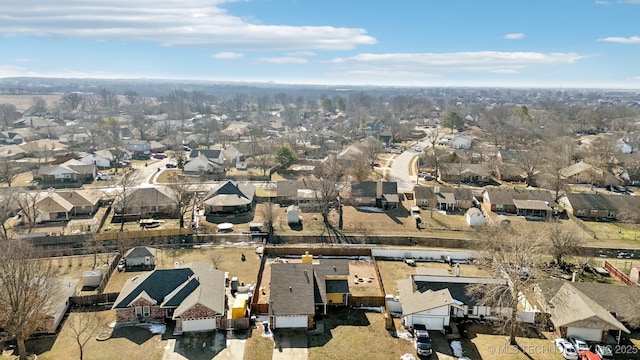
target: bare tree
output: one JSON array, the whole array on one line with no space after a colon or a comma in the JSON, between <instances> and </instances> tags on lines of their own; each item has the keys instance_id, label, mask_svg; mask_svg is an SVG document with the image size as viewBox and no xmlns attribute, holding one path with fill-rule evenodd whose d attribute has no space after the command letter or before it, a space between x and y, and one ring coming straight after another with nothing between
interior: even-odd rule
<instances>
[{"instance_id":1,"label":"bare tree","mask_svg":"<svg viewBox=\"0 0 640 360\"><path fill-rule=\"evenodd\" d=\"M114 203L116 210L121 214L121 222L120 231L124 230L125 219L127 212L131 207L134 200L133 195L136 188L140 181L139 174L133 170L124 173L119 184L115 188L115 198Z\"/></svg>"},{"instance_id":2,"label":"bare tree","mask_svg":"<svg viewBox=\"0 0 640 360\"><path fill-rule=\"evenodd\" d=\"M5 131L12 126L13 122L19 118L19 113L18 113L14 104L4 103L0 105L0 123Z\"/></svg>"},{"instance_id":3,"label":"bare tree","mask_svg":"<svg viewBox=\"0 0 640 360\"><path fill-rule=\"evenodd\" d=\"M0 231L0 240L7 241L13 238L13 233L9 227L9 222L15 215L19 208L17 201L17 190L14 188L4 188L0 190L0 220L1 224Z\"/></svg>"},{"instance_id":4,"label":"bare tree","mask_svg":"<svg viewBox=\"0 0 640 360\"><path fill-rule=\"evenodd\" d=\"M331 212L338 204L338 199L341 189L345 184L342 182L344 173L342 167L334 156L330 156L322 163L315 166L314 173L314 178L308 181L309 186L314 192L316 206L322 217L324 226L323 232L327 231L330 236L334 229L328 218Z\"/></svg>"},{"instance_id":5,"label":"bare tree","mask_svg":"<svg viewBox=\"0 0 640 360\"><path fill-rule=\"evenodd\" d=\"M276 217L276 213L273 204L267 202L261 210L261 214L264 226L268 234L268 243L270 243L273 237L274 229L274 224Z\"/></svg>"},{"instance_id":6,"label":"bare tree","mask_svg":"<svg viewBox=\"0 0 640 360\"><path fill-rule=\"evenodd\" d=\"M216 136L219 131L218 121L210 116L205 116L195 127L195 131L199 136L204 145L209 149L212 144L215 143Z\"/></svg>"},{"instance_id":7,"label":"bare tree","mask_svg":"<svg viewBox=\"0 0 640 360\"><path fill-rule=\"evenodd\" d=\"M385 148L384 144L379 140L373 137L369 137L363 141L363 145L362 149L367 156L368 161L371 167L373 168L375 162L379 154L383 152Z\"/></svg>"},{"instance_id":8,"label":"bare tree","mask_svg":"<svg viewBox=\"0 0 640 360\"><path fill-rule=\"evenodd\" d=\"M519 299L533 291L537 270L540 268L541 260L545 243L542 236L534 230L529 228L504 226L493 226L483 228L481 239L484 245L484 257L481 261L485 261L495 277L505 281L497 284L476 284L466 291L477 298L479 305L491 306L508 310L498 315L497 325L504 332L509 335L509 343L516 346L516 335L521 325L517 315L518 311Z\"/></svg>"},{"instance_id":9,"label":"bare tree","mask_svg":"<svg viewBox=\"0 0 640 360\"><path fill-rule=\"evenodd\" d=\"M348 167L349 171L349 175L353 177L356 181L363 181L367 180L372 173L371 168L373 167L369 161L369 157L365 153L356 155L354 159L350 161Z\"/></svg>"},{"instance_id":10,"label":"bare tree","mask_svg":"<svg viewBox=\"0 0 640 360\"><path fill-rule=\"evenodd\" d=\"M54 272L50 262L42 259L34 259L34 249L26 242L13 240L0 242L0 327L6 337L15 337L17 342L19 355L21 360L27 360L27 352L25 346L25 340L40 329L45 328L47 319L55 311L53 306L60 292L60 282L53 277Z\"/></svg>"},{"instance_id":11,"label":"bare tree","mask_svg":"<svg viewBox=\"0 0 640 360\"><path fill-rule=\"evenodd\" d=\"M169 178L169 183L167 186L172 200L176 208L179 218L179 225L181 229L184 228L184 218L189 209L192 197L195 190L192 185L185 178L173 173Z\"/></svg>"},{"instance_id":12,"label":"bare tree","mask_svg":"<svg viewBox=\"0 0 640 360\"><path fill-rule=\"evenodd\" d=\"M22 218L24 223L26 223L29 233L35 228L38 211L36 205L40 198L40 192L29 192L25 191L18 194L17 197L17 202L20 209Z\"/></svg>"},{"instance_id":13,"label":"bare tree","mask_svg":"<svg viewBox=\"0 0 640 360\"><path fill-rule=\"evenodd\" d=\"M566 257L578 255L582 244L582 242L576 237L575 232L573 232L564 228L560 222L552 222L547 225L545 230L546 236L549 240L548 249L555 260L557 265L561 265Z\"/></svg>"},{"instance_id":14,"label":"bare tree","mask_svg":"<svg viewBox=\"0 0 640 360\"><path fill-rule=\"evenodd\" d=\"M73 93L66 93L61 97L61 101L65 104L73 111L77 110L83 100L83 95L79 93L71 92Z\"/></svg>"},{"instance_id":15,"label":"bare tree","mask_svg":"<svg viewBox=\"0 0 640 360\"><path fill-rule=\"evenodd\" d=\"M536 177L538 173L541 169L544 161L544 157L541 154L536 147L533 147L529 149L519 149L515 151L517 164L520 169L522 170L525 175L525 181L528 186L537 186L536 181Z\"/></svg>"},{"instance_id":16,"label":"bare tree","mask_svg":"<svg viewBox=\"0 0 640 360\"><path fill-rule=\"evenodd\" d=\"M36 96L32 98L32 108L35 114L42 116L46 114L47 110L47 103L45 99L39 96Z\"/></svg>"},{"instance_id":17,"label":"bare tree","mask_svg":"<svg viewBox=\"0 0 640 360\"><path fill-rule=\"evenodd\" d=\"M14 165L14 162L8 158L4 157L0 159L0 181L8 183L7 184L10 188L13 182L17 177L20 173L20 168Z\"/></svg>"},{"instance_id":18,"label":"bare tree","mask_svg":"<svg viewBox=\"0 0 640 360\"><path fill-rule=\"evenodd\" d=\"M136 91L132 90L129 90L124 93L125 97L129 103L130 105L134 105L139 98L140 97L138 93Z\"/></svg>"},{"instance_id":19,"label":"bare tree","mask_svg":"<svg viewBox=\"0 0 640 360\"><path fill-rule=\"evenodd\" d=\"M85 347L89 340L97 334L101 326L101 318L98 312L82 311L80 312L74 312L70 314L67 320L67 326L73 332L74 338L79 349L79 356L80 360L83 360Z\"/></svg>"}]
</instances>

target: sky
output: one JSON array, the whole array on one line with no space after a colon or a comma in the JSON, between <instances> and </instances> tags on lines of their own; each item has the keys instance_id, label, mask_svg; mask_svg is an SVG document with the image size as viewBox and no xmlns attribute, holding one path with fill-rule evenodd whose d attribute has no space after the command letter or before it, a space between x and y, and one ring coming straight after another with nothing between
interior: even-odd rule
<instances>
[{"instance_id":1,"label":"sky","mask_svg":"<svg viewBox=\"0 0 640 360\"><path fill-rule=\"evenodd\" d=\"M0 0L0 78L21 76L42 77L140 79L169 79L339 85L505 87L640 89L640 0L222 0Z\"/></svg>"}]
</instances>

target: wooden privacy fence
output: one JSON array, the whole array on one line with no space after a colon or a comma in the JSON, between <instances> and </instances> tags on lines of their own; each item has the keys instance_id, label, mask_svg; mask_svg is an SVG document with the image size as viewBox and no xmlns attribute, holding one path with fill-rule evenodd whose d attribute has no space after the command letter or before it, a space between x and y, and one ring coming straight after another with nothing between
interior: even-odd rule
<instances>
[{"instance_id":1,"label":"wooden privacy fence","mask_svg":"<svg viewBox=\"0 0 640 360\"><path fill-rule=\"evenodd\" d=\"M250 319L248 318L240 318L236 319L222 319L221 322L221 329L226 330L245 330L249 328L250 326Z\"/></svg>"},{"instance_id":2,"label":"wooden privacy fence","mask_svg":"<svg viewBox=\"0 0 640 360\"><path fill-rule=\"evenodd\" d=\"M110 304L114 303L120 293L102 293L96 294L70 297L70 302L71 306L94 306L106 304Z\"/></svg>"},{"instance_id":3,"label":"wooden privacy fence","mask_svg":"<svg viewBox=\"0 0 640 360\"><path fill-rule=\"evenodd\" d=\"M163 237L185 235L191 235L191 230L187 229L172 228L170 229L146 230L113 231L100 233L95 235L97 240L103 241L112 240L121 240L143 238L159 237Z\"/></svg>"},{"instance_id":4,"label":"wooden privacy fence","mask_svg":"<svg viewBox=\"0 0 640 360\"><path fill-rule=\"evenodd\" d=\"M106 287L111 276L116 267L117 267L122 256L121 254L117 254L116 256L110 265L108 270L107 271L103 276L99 285L97 289L98 293L102 293L102 292L105 288Z\"/></svg>"},{"instance_id":5,"label":"wooden privacy fence","mask_svg":"<svg viewBox=\"0 0 640 360\"><path fill-rule=\"evenodd\" d=\"M633 285L633 283L628 276L619 270L613 265L607 261L605 260L604 264L604 268L610 272L610 273L621 281L626 285Z\"/></svg>"}]
</instances>

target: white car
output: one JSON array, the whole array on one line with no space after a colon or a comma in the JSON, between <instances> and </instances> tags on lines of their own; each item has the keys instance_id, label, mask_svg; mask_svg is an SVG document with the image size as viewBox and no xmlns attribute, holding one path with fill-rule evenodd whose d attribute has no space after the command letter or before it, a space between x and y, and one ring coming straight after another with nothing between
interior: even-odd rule
<instances>
[{"instance_id":1,"label":"white car","mask_svg":"<svg viewBox=\"0 0 640 360\"><path fill-rule=\"evenodd\" d=\"M586 341L580 337L575 336L572 336L568 337L569 342L571 342L579 353L581 351L588 351L591 349L590 348Z\"/></svg>"},{"instance_id":2,"label":"white car","mask_svg":"<svg viewBox=\"0 0 640 360\"><path fill-rule=\"evenodd\" d=\"M568 360L577 360L578 358L578 353L575 348L574 345L565 339L561 338L559 338L554 340L554 342L564 358Z\"/></svg>"}]
</instances>

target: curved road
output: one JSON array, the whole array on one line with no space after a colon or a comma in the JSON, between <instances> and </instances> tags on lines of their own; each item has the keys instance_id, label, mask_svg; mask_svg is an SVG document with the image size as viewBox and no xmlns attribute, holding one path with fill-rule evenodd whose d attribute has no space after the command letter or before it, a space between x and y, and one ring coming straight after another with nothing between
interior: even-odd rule
<instances>
[{"instance_id":1,"label":"curved road","mask_svg":"<svg viewBox=\"0 0 640 360\"><path fill-rule=\"evenodd\" d=\"M414 151L414 147L418 145L413 145L395 158L390 168L388 179L390 181L396 181L398 184L398 189L408 190L412 190L417 181L417 176L415 172L415 162L416 158L420 153Z\"/></svg>"}]
</instances>

